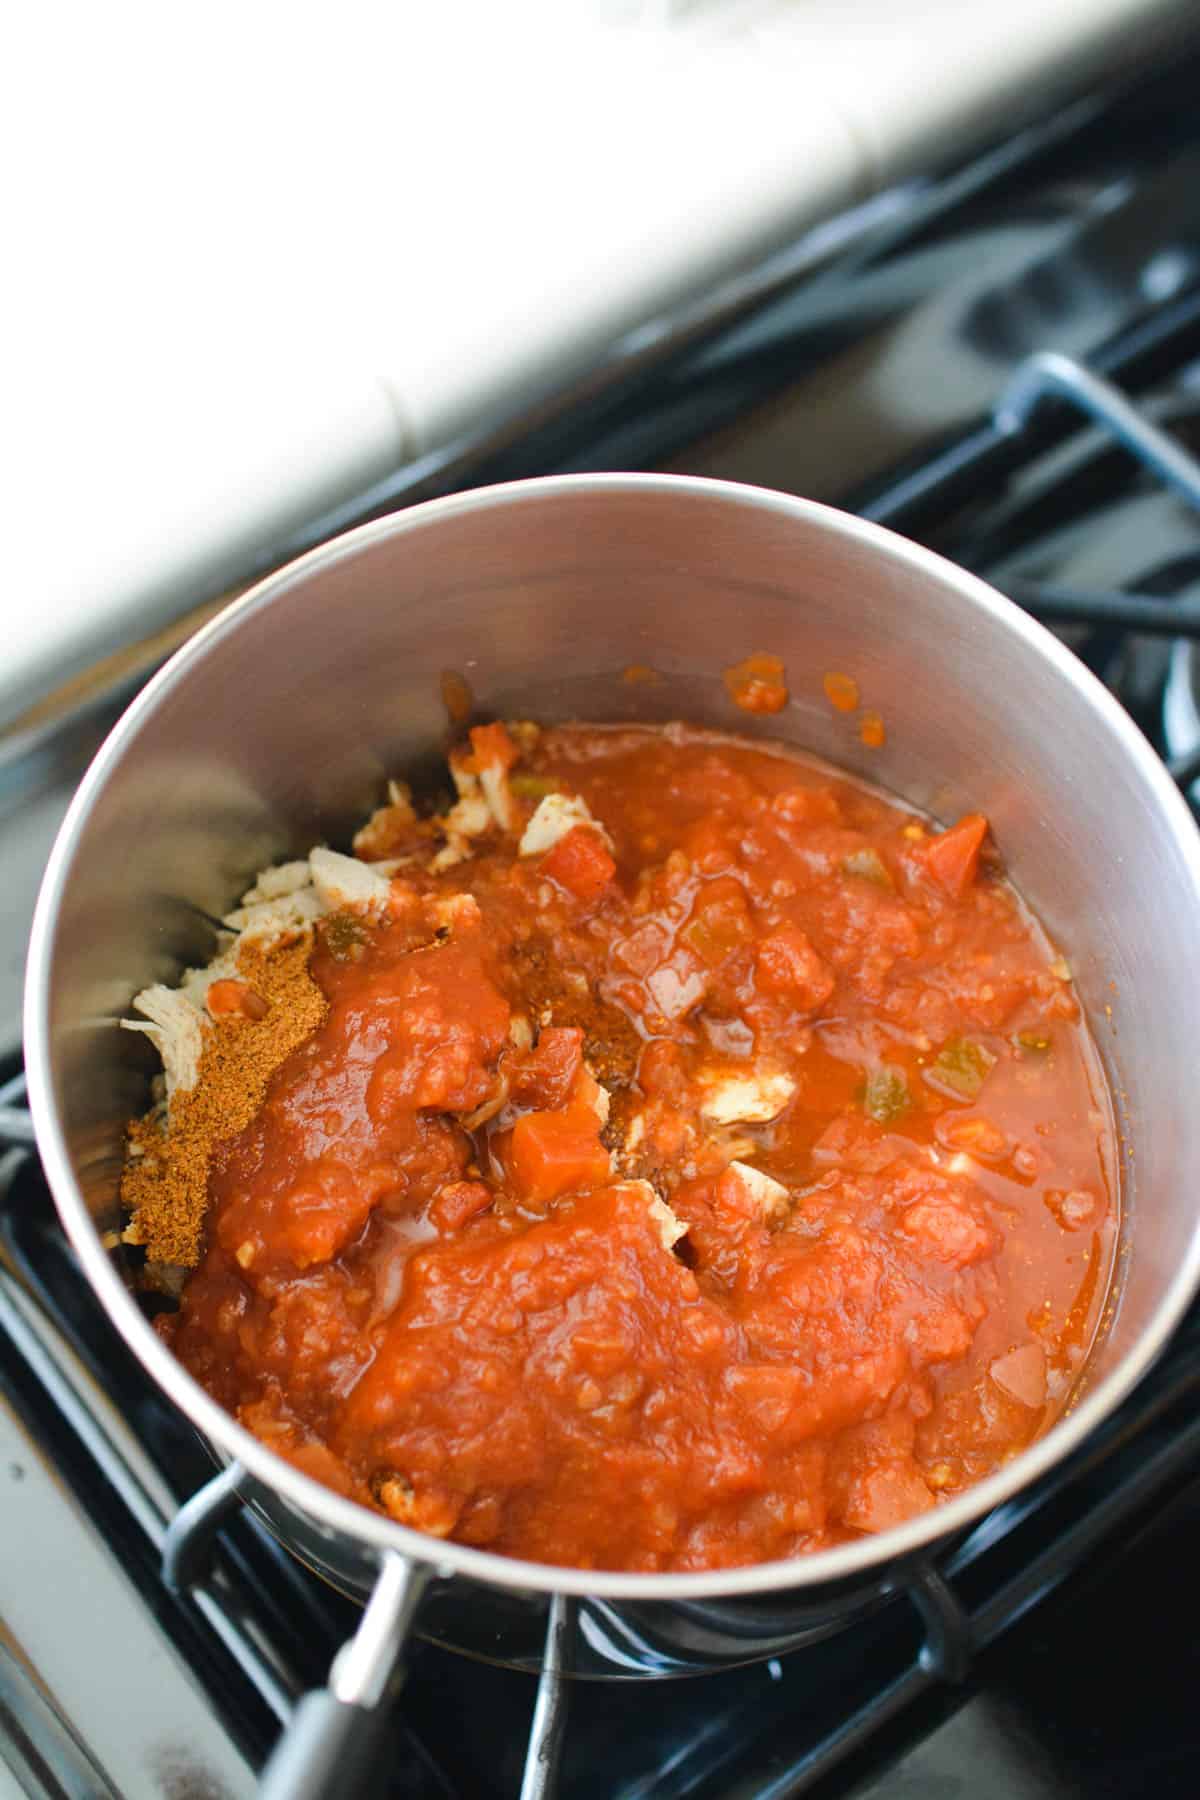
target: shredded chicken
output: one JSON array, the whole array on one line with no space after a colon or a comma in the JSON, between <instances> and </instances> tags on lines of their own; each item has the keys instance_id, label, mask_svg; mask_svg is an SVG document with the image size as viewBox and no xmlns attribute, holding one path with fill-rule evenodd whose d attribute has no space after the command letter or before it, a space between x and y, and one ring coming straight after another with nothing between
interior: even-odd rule
<instances>
[{"instance_id":1,"label":"shredded chicken","mask_svg":"<svg viewBox=\"0 0 1200 1800\"><path fill-rule=\"evenodd\" d=\"M704 1092L702 1111L706 1120L717 1125L766 1123L777 1117L789 1103L796 1091L794 1081L784 1074L764 1074L748 1075L724 1073L700 1075L700 1083Z\"/></svg>"},{"instance_id":2,"label":"shredded chicken","mask_svg":"<svg viewBox=\"0 0 1200 1800\"><path fill-rule=\"evenodd\" d=\"M503 831L514 831L519 820L516 803L512 794L506 769L491 764L480 771L480 781L487 806L497 826Z\"/></svg>"},{"instance_id":3,"label":"shredded chicken","mask_svg":"<svg viewBox=\"0 0 1200 1800\"><path fill-rule=\"evenodd\" d=\"M390 882L378 867L322 847L313 850L308 860L287 862L264 869L223 922L230 936L206 967L186 970L177 989L157 984L136 995L132 1007L148 1021L120 1020L123 1029L141 1032L153 1042L163 1062L168 1107L175 1091L189 1091L196 1083L208 1019L205 1007L208 991L216 981L237 976L240 948L253 945L261 948L307 934L316 920L331 910L375 910L390 897Z\"/></svg>"},{"instance_id":4,"label":"shredded chicken","mask_svg":"<svg viewBox=\"0 0 1200 1800\"><path fill-rule=\"evenodd\" d=\"M609 843L608 835L601 824L595 820L584 799L553 792L542 798L524 830L518 848L519 856L528 857L543 854L551 848L576 826L585 825L594 829Z\"/></svg>"},{"instance_id":5,"label":"shredded chicken","mask_svg":"<svg viewBox=\"0 0 1200 1800\"><path fill-rule=\"evenodd\" d=\"M376 809L355 835L352 846L356 854L377 864L389 851L393 851L408 838L419 825L410 789L406 783L391 779L388 784L388 799L384 805Z\"/></svg>"},{"instance_id":6,"label":"shredded chicken","mask_svg":"<svg viewBox=\"0 0 1200 1800\"><path fill-rule=\"evenodd\" d=\"M239 950L242 943L255 941L252 933L249 940L244 935L231 940L208 965L202 968L186 970L180 984L180 990L202 1014L207 1025L206 1007L209 990L218 981L240 979L239 966Z\"/></svg>"},{"instance_id":7,"label":"shredded chicken","mask_svg":"<svg viewBox=\"0 0 1200 1800\"><path fill-rule=\"evenodd\" d=\"M134 996L133 1006L149 1023L121 1020L122 1028L143 1033L154 1045L163 1063L168 1103L176 1090L188 1090L196 1083L203 1044L204 1016L183 991L156 984Z\"/></svg>"},{"instance_id":8,"label":"shredded chicken","mask_svg":"<svg viewBox=\"0 0 1200 1800\"><path fill-rule=\"evenodd\" d=\"M372 865L323 847L317 847L310 855L313 885L325 908L332 911L345 908L368 910L383 907L390 897L390 884L386 877L377 874Z\"/></svg>"},{"instance_id":9,"label":"shredded chicken","mask_svg":"<svg viewBox=\"0 0 1200 1800\"><path fill-rule=\"evenodd\" d=\"M295 935L308 927L326 910L319 896L310 885L277 898L244 904L225 916L224 924L234 932L245 935L248 940L258 940L264 943Z\"/></svg>"},{"instance_id":10,"label":"shredded chicken","mask_svg":"<svg viewBox=\"0 0 1200 1800\"><path fill-rule=\"evenodd\" d=\"M589 1096L592 1107L601 1125L607 1124L609 1117L611 1105L611 1098L606 1088L597 1081L592 1070L588 1067L587 1072L591 1077L595 1087L595 1093Z\"/></svg>"},{"instance_id":11,"label":"shredded chicken","mask_svg":"<svg viewBox=\"0 0 1200 1800\"><path fill-rule=\"evenodd\" d=\"M455 833L449 835L447 843L434 855L429 864L430 872L440 873L468 859L472 853L471 845L467 839Z\"/></svg>"},{"instance_id":12,"label":"shredded chicken","mask_svg":"<svg viewBox=\"0 0 1200 1800\"><path fill-rule=\"evenodd\" d=\"M464 794L439 822L448 838L455 836L468 839L483 835L490 829L493 821L491 811L487 801L480 792Z\"/></svg>"},{"instance_id":13,"label":"shredded chicken","mask_svg":"<svg viewBox=\"0 0 1200 1800\"><path fill-rule=\"evenodd\" d=\"M276 900L310 886L312 881L312 871L308 858L272 866L260 872L254 884L242 897L242 907L248 907L260 902Z\"/></svg>"},{"instance_id":14,"label":"shredded chicken","mask_svg":"<svg viewBox=\"0 0 1200 1800\"><path fill-rule=\"evenodd\" d=\"M467 753L463 748L449 752L448 764L452 780L459 799L467 798L480 793L480 782L477 774L464 766L464 760Z\"/></svg>"},{"instance_id":15,"label":"shredded chicken","mask_svg":"<svg viewBox=\"0 0 1200 1800\"><path fill-rule=\"evenodd\" d=\"M454 805L433 822L446 841L429 862L431 872L440 873L465 861L473 854L473 840L482 836L510 815L512 800L504 771L490 772L483 778L490 783L496 795L496 807L492 803L479 774L462 766L461 753L452 753L448 763L458 798ZM502 790L489 781L492 773L498 773L503 783Z\"/></svg>"}]
</instances>

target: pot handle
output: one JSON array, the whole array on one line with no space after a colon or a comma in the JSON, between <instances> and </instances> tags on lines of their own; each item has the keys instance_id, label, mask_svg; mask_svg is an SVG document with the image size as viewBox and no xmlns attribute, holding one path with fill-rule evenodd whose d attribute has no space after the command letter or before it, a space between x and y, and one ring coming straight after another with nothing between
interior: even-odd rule
<instances>
[{"instance_id":1,"label":"pot handle","mask_svg":"<svg viewBox=\"0 0 1200 1800\"><path fill-rule=\"evenodd\" d=\"M420 1602L434 1570L392 1552L384 1552L378 1576L355 1636L342 1646L332 1664L328 1688L303 1696L265 1766L259 1790L260 1800L344 1800L378 1791L376 1759L387 1727L401 1657Z\"/></svg>"}]
</instances>

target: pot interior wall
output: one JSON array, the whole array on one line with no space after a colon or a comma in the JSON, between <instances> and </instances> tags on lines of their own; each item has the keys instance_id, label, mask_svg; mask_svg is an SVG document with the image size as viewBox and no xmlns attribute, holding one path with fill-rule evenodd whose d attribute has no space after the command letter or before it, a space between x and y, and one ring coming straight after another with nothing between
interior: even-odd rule
<instances>
[{"instance_id":1,"label":"pot interior wall","mask_svg":"<svg viewBox=\"0 0 1200 1800\"><path fill-rule=\"evenodd\" d=\"M946 820L969 808L986 810L1015 881L1071 960L1116 1095L1125 1140L1123 1298L1096 1358L1099 1371L1113 1367L1145 1330L1197 1231L1193 1194L1200 1165L1200 1113L1190 1095L1200 934L1192 871L1141 760L1026 629L969 601L956 574L857 534L853 522L744 490L617 481L474 496L402 517L288 572L225 620L169 674L117 751L76 840L55 941L50 1022L59 1110L97 1228L113 1225L123 1120L143 1106L152 1060L140 1040L113 1027L136 989L210 953L203 913L220 914L261 864L324 839L343 844L391 774L434 769L448 737L440 677L451 669L469 681L481 712L559 719L687 719L784 739L860 773ZM757 721L732 706L720 677L724 667L758 649L784 657L793 701L778 717ZM882 750L861 744L855 716L833 712L821 687L826 671L849 673L887 726ZM651 665L655 683L623 680L628 664Z\"/></svg>"}]
</instances>

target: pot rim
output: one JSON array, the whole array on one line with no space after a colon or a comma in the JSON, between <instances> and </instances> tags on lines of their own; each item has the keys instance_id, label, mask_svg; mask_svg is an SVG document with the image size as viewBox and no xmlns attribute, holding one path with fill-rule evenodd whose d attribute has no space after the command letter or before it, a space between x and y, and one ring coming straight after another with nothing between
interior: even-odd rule
<instances>
[{"instance_id":1,"label":"pot rim","mask_svg":"<svg viewBox=\"0 0 1200 1800\"><path fill-rule=\"evenodd\" d=\"M1121 1402L1161 1352L1200 1283L1200 1231L1195 1233L1150 1322L1116 1367L1047 1432L1002 1469L936 1509L876 1536L795 1558L720 1570L658 1574L579 1569L530 1562L423 1535L339 1495L283 1460L247 1431L195 1381L153 1329L104 1249L75 1176L57 1111L51 1055L49 1001L57 918L82 829L110 774L147 719L190 673L194 665L247 615L273 604L297 584L375 543L468 513L498 507L546 504L564 496L646 494L672 501L708 500L782 516L851 539L919 576L948 583L996 629L1024 639L1118 738L1169 828L1191 879L1196 918L1200 919L1200 835L1184 800L1156 753L1115 698L1055 636L985 582L886 528L821 503L754 486L685 475L604 473L544 477L486 487L425 502L344 533L270 574L199 630L140 691L112 730L85 774L57 835L40 889L28 952L24 1020L28 1094L40 1154L62 1223L110 1319L157 1385L222 1455L240 1462L255 1481L333 1533L344 1533L381 1555L386 1552L502 1588L633 1601L693 1600L808 1588L862 1576L960 1532L1063 1460Z\"/></svg>"}]
</instances>

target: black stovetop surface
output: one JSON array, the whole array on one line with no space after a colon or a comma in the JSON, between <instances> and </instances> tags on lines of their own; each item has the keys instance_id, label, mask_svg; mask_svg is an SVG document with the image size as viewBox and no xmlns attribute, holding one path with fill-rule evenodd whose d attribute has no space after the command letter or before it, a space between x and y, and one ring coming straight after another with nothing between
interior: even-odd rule
<instances>
[{"instance_id":1,"label":"black stovetop surface","mask_svg":"<svg viewBox=\"0 0 1200 1800\"><path fill-rule=\"evenodd\" d=\"M390 482L335 519L313 521L305 539L435 491L548 470L662 466L753 480L855 506L957 558L1053 621L1189 782L1200 722L1193 726L1189 643L1200 628L1200 514L1067 403L1049 400L1015 433L994 412L1016 369L1038 352L1061 351L1116 383L1186 447L1200 450L1200 128L1194 112L1199 56L1127 95L1101 95L849 227L836 252L807 241L762 274L754 299L652 361L615 358L613 380L517 438L463 446ZM560 1791L583 1800L760 1800L797 1793L1051 1800L1200 1792L1199 1652L1188 1629L1200 1496L1200 1311L1193 1311L1158 1366L1115 1417L1061 1470L999 1511L938 1560L944 1585L924 1616L906 1594L834 1638L778 1660L676 1682L573 1683ZM34 1156L18 1149L0 1159L0 1443L7 1518L37 1481L76 1510L78 1554L119 1572L108 1605L133 1603L149 1623L145 1661L131 1671L136 1704L108 1739L85 1718L100 1656L127 1663L139 1655L117 1610L106 1611L85 1658L69 1548L47 1652L21 1626L25 1573L44 1583L44 1567L14 1544L0 1560L0 1757L35 1793L199 1796L248 1792L291 1698L324 1680L333 1651L354 1626L355 1609L291 1560L246 1513L225 1527L204 1593L180 1597L165 1589L158 1569L166 1520L213 1472L206 1451L147 1382L92 1300L63 1242ZM415 1796L517 1794L534 1700L534 1680L418 1643L378 1791ZM174 1761L148 1742L145 1714L168 1720ZM72 737L68 769L105 718L102 707ZM264 566L302 544L263 546Z\"/></svg>"}]
</instances>

